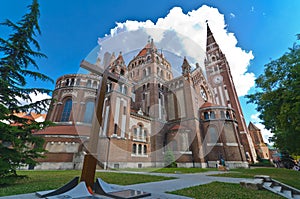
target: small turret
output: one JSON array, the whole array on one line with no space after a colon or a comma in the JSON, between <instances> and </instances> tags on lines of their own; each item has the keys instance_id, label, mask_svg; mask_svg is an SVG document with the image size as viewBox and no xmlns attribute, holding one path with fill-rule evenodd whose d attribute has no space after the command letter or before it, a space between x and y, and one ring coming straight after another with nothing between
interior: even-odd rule
<instances>
[{"instance_id":1,"label":"small turret","mask_svg":"<svg viewBox=\"0 0 300 199\"><path fill-rule=\"evenodd\" d=\"M183 62L183 63L181 67L182 67L182 72L183 76L186 76L190 74L191 72L191 67L186 58L185 56Z\"/></svg>"}]
</instances>

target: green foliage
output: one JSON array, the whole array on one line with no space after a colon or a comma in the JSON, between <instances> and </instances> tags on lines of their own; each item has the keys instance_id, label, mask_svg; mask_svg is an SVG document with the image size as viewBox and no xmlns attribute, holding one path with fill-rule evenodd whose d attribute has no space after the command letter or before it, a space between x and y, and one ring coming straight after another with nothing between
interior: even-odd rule
<instances>
[{"instance_id":1,"label":"green foliage","mask_svg":"<svg viewBox=\"0 0 300 199\"><path fill-rule=\"evenodd\" d=\"M177 165L175 161L175 158L173 152L169 149L165 152L164 157L164 161L165 167L173 168L178 166Z\"/></svg>"},{"instance_id":2,"label":"green foliage","mask_svg":"<svg viewBox=\"0 0 300 199\"><path fill-rule=\"evenodd\" d=\"M42 58L47 56L39 52L40 48L38 42L34 39L36 32L40 34L40 29L38 24L39 12L39 5L37 0L33 0L32 4L28 6L29 12L23 16L21 20L17 23L7 20L0 25L6 26L12 30L10 35L5 39L0 37L0 126L0 178L8 176L12 174L16 176L16 170L19 166L28 165L36 165L35 159L41 157L43 140L40 138L32 135L33 132L49 125L49 122L39 123L16 117L12 114L19 112L24 112L33 111L38 112L45 111L50 100L44 100L33 103L29 93L45 93L49 94L51 90L40 88L28 88L26 78L31 78L35 80L48 81L54 82L50 78L45 75L35 71L39 69L37 64L33 58ZM29 101L28 105L22 105L20 101ZM32 48L38 49L36 51Z\"/></svg>"},{"instance_id":3,"label":"green foliage","mask_svg":"<svg viewBox=\"0 0 300 199\"><path fill-rule=\"evenodd\" d=\"M154 170L151 172L160 173L183 173L181 174L190 173L199 173L211 171L216 171L216 169L214 168L183 168L177 167L179 168L162 168Z\"/></svg>"},{"instance_id":4,"label":"green foliage","mask_svg":"<svg viewBox=\"0 0 300 199\"><path fill-rule=\"evenodd\" d=\"M260 119L262 119L263 123L274 135L272 139L277 147L282 151L286 151L292 154L300 154L300 99L300 46L296 42L290 50L279 58L265 65L264 74L260 75L256 80L256 87L258 91L254 94L248 95L249 103L253 103L257 105L257 109L260 113Z\"/></svg>"}]
</instances>

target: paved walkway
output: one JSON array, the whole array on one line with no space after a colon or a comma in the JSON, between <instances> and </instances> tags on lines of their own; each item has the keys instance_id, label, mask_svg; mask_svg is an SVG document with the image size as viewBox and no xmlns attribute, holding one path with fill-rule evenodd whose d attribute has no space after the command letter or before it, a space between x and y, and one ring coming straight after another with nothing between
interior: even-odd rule
<instances>
[{"instance_id":1,"label":"paved walkway","mask_svg":"<svg viewBox=\"0 0 300 199\"><path fill-rule=\"evenodd\" d=\"M210 176L208 175L222 173L224 172L213 171L209 172L202 173L186 174L169 174L157 173L135 172L125 172L128 173L134 173L141 174L154 175L172 177L176 177L177 179L163 181L146 183L130 185L126 186L119 186L123 188L128 188L150 192L151 196L144 198L147 199L188 199L188 197L174 195L165 193L166 192L182 189L188 187L194 186L211 183L211 182L215 181L233 183L238 183L245 179L241 178L236 178L220 177ZM0 197L0 199L35 199L39 198L35 196L35 193L31 193L29 194L16 195L12 196ZM102 198L107 198L106 196Z\"/></svg>"}]
</instances>

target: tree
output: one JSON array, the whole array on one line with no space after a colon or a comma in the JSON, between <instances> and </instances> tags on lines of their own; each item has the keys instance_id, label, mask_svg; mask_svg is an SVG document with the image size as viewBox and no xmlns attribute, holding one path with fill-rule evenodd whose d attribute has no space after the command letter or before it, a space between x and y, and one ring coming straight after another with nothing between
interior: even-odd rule
<instances>
[{"instance_id":1,"label":"tree","mask_svg":"<svg viewBox=\"0 0 300 199\"><path fill-rule=\"evenodd\" d=\"M35 80L54 82L49 77L38 72L38 66L34 59L47 57L40 52L40 48L38 43L35 39L36 33L40 34L40 29L38 24L39 12L39 5L37 0L33 0L31 5L28 6L29 12L23 16L19 22L14 23L8 19L0 25L11 28L11 32L7 39L0 38L0 178L13 174L16 175L16 169L20 166L29 165L36 165L35 159L42 156L43 149L42 146L43 142L42 138L36 137L32 133L37 130L48 126L50 122L39 123L25 119L16 117L13 113L20 112L36 111L37 112L45 111L50 100L44 100L33 103L29 93L45 93L49 94L51 90L40 88L28 88L26 78L32 78ZM23 105L19 102L22 100L28 101L29 104Z\"/></svg>"},{"instance_id":2,"label":"tree","mask_svg":"<svg viewBox=\"0 0 300 199\"><path fill-rule=\"evenodd\" d=\"M165 150L164 159L165 167L169 167L172 168L176 167L176 164L174 155L172 151L168 148L166 152Z\"/></svg>"},{"instance_id":3,"label":"tree","mask_svg":"<svg viewBox=\"0 0 300 199\"><path fill-rule=\"evenodd\" d=\"M300 154L300 45L296 43L282 56L276 60L274 60L265 65L264 74L260 75L256 80L256 87L259 91L253 94L248 95L249 103L253 103L257 105L257 109L260 113L260 119L262 119L263 123L274 135L271 139L280 150L288 152L292 154ZM300 39L299 34L297 39Z\"/></svg>"}]
</instances>

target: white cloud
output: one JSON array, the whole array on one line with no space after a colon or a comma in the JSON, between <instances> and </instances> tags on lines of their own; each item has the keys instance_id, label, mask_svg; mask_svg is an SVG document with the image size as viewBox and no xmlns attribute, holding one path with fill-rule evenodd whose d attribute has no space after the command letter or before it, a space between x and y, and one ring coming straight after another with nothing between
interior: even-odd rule
<instances>
[{"instance_id":1,"label":"white cloud","mask_svg":"<svg viewBox=\"0 0 300 199\"><path fill-rule=\"evenodd\" d=\"M236 17L234 13L230 13L230 18L235 18Z\"/></svg>"},{"instance_id":2,"label":"white cloud","mask_svg":"<svg viewBox=\"0 0 300 199\"><path fill-rule=\"evenodd\" d=\"M198 62L203 66L205 55L204 51L206 43L206 25L205 21L207 20L216 40L222 51L226 56L230 66L234 82L237 90L238 96L244 96L254 85L255 75L246 71L250 63L250 60L254 58L252 51L247 52L241 48L237 46L238 42L234 34L227 31L224 15L220 13L218 9L204 5L199 8L191 11L187 13L183 13L181 8L175 7L171 9L167 16L160 18L154 23L149 20L143 22L126 20L128 21L121 23L117 23L117 26L110 31L111 35L106 37L110 39L127 31L134 31L134 37L130 37L133 35L127 35L122 38L122 42L115 42L117 51L123 47L127 50L135 50L138 48L142 48L146 41L142 44L137 42L146 37L145 33L151 36L158 47L169 50L177 50L176 54L183 57L184 56L191 57L190 64L196 64L192 62ZM105 42L110 43L100 38L99 43L103 48ZM191 49L191 40L196 44ZM111 50L111 45L106 48ZM172 35L171 39L166 37ZM170 42L176 43L176 49L173 43ZM232 12L230 16L235 16ZM139 39L131 39L135 37ZM177 34L170 34L174 32Z\"/></svg>"},{"instance_id":3,"label":"white cloud","mask_svg":"<svg viewBox=\"0 0 300 199\"><path fill-rule=\"evenodd\" d=\"M265 128L265 126L260 122L262 122L259 118L259 113L258 113L251 115L251 119L254 125L258 127L261 130L262 136L264 140L264 142L271 144L270 143L268 139L274 135L271 132Z\"/></svg>"},{"instance_id":4,"label":"white cloud","mask_svg":"<svg viewBox=\"0 0 300 199\"><path fill-rule=\"evenodd\" d=\"M254 12L255 10L254 11L254 6L251 6L250 12Z\"/></svg>"},{"instance_id":5,"label":"white cloud","mask_svg":"<svg viewBox=\"0 0 300 199\"><path fill-rule=\"evenodd\" d=\"M31 103L32 103L45 99L51 99L51 96L47 95L49 94L43 93L38 92L37 95L34 93L30 93L29 96L31 97L32 101L33 102L26 101L22 99L18 99L21 104L21 105L25 105Z\"/></svg>"}]
</instances>

